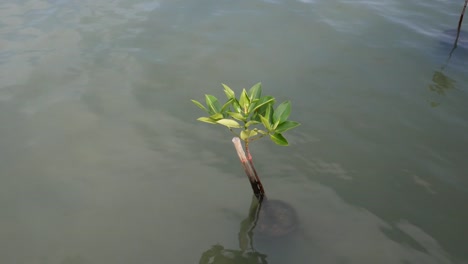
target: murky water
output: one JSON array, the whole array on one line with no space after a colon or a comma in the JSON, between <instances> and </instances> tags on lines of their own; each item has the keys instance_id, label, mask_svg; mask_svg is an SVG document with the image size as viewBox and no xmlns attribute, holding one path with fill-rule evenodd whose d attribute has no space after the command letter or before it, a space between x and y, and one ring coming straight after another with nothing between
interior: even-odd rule
<instances>
[{"instance_id":1,"label":"murky water","mask_svg":"<svg viewBox=\"0 0 468 264\"><path fill-rule=\"evenodd\" d=\"M0 7L0 263L74 264L101 263L197 263L212 254L225 254L224 263L237 256L237 263L432 263L468 263L468 128L467 59L466 37L447 61L451 46L445 41L457 25L463 1L337 1L292 0L248 1L38 0L3 0ZM261 82L265 92L293 102L293 118L303 125L289 134L290 148L277 147L266 140L252 145L252 151L269 197L287 202L295 207L300 223L296 233L282 240L253 239L254 251L242 251L239 239L243 221L249 214L251 190L236 156L228 131L194 121L202 114L188 99L202 99L205 92L222 96L221 83L226 83L236 90Z\"/></svg>"}]
</instances>

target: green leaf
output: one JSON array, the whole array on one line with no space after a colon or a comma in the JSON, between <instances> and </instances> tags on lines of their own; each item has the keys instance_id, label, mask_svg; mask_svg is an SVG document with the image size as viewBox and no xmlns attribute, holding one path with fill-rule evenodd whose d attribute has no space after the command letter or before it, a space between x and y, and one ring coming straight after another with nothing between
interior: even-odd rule
<instances>
[{"instance_id":1,"label":"green leaf","mask_svg":"<svg viewBox=\"0 0 468 264\"><path fill-rule=\"evenodd\" d=\"M261 123L261 120L259 116L258 112L255 112L251 115L250 120L252 121L256 121Z\"/></svg>"},{"instance_id":2,"label":"green leaf","mask_svg":"<svg viewBox=\"0 0 468 264\"><path fill-rule=\"evenodd\" d=\"M249 98L245 89L244 88L240 96L239 103L241 107L245 114L246 112L247 114L248 107L249 109L250 102Z\"/></svg>"},{"instance_id":3,"label":"green leaf","mask_svg":"<svg viewBox=\"0 0 468 264\"><path fill-rule=\"evenodd\" d=\"M232 103L234 99L230 98L232 99L230 99L221 107L220 112L224 114L226 111L227 109L228 111L229 107Z\"/></svg>"},{"instance_id":4,"label":"green leaf","mask_svg":"<svg viewBox=\"0 0 468 264\"><path fill-rule=\"evenodd\" d=\"M258 132L253 130L242 130L240 134L240 138L245 141L246 140L247 140L252 137L253 137L258 134Z\"/></svg>"},{"instance_id":5,"label":"green leaf","mask_svg":"<svg viewBox=\"0 0 468 264\"><path fill-rule=\"evenodd\" d=\"M256 136L258 133L256 130L250 130L249 137L249 138L252 137Z\"/></svg>"},{"instance_id":6,"label":"green leaf","mask_svg":"<svg viewBox=\"0 0 468 264\"><path fill-rule=\"evenodd\" d=\"M256 99L259 99L261 96L262 91L261 87L261 83L260 82L251 87L251 89L249 91L249 95L250 101L252 101Z\"/></svg>"},{"instance_id":7,"label":"green leaf","mask_svg":"<svg viewBox=\"0 0 468 264\"><path fill-rule=\"evenodd\" d=\"M253 99L255 100L251 100L250 103L248 111L250 114L256 106L259 101L259 99Z\"/></svg>"},{"instance_id":8,"label":"green leaf","mask_svg":"<svg viewBox=\"0 0 468 264\"><path fill-rule=\"evenodd\" d=\"M286 131L296 127L300 125L300 123L293 121L288 121L288 120L281 123L276 127L275 132L280 133L282 133Z\"/></svg>"},{"instance_id":9,"label":"green leaf","mask_svg":"<svg viewBox=\"0 0 468 264\"><path fill-rule=\"evenodd\" d=\"M291 105L290 101L286 101L282 103L275 109L273 117L273 121L275 122L279 121L279 123L286 121L290 114L291 110Z\"/></svg>"},{"instance_id":10,"label":"green leaf","mask_svg":"<svg viewBox=\"0 0 468 264\"><path fill-rule=\"evenodd\" d=\"M217 120L214 120L208 117L201 117L197 119L199 121L212 124L217 124L216 121Z\"/></svg>"},{"instance_id":11,"label":"green leaf","mask_svg":"<svg viewBox=\"0 0 468 264\"><path fill-rule=\"evenodd\" d=\"M279 124L279 120L278 120L273 124L272 129L275 130L276 130L276 129Z\"/></svg>"},{"instance_id":12,"label":"green leaf","mask_svg":"<svg viewBox=\"0 0 468 264\"><path fill-rule=\"evenodd\" d=\"M273 110L274 112L272 104L268 104L266 108L265 115L264 113L265 118L269 121L270 125L273 121Z\"/></svg>"},{"instance_id":13,"label":"green leaf","mask_svg":"<svg viewBox=\"0 0 468 264\"><path fill-rule=\"evenodd\" d=\"M260 98L255 107L255 108L251 110L254 111L259 110L257 111L261 114L263 114L263 111L260 110L260 108L267 105L268 104L272 104L276 101L275 100L273 97L269 96L265 96L265 97Z\"/></svg>"},{"instance_id":14,"label":"green leaf","mask_svg":"<svg viewBox=\"0 0 468 264\"><path fill-rule=\"evenodd\" d=\"M220 112L221 107L216 97L212 95L207 95L209 94L205 95L206 100L206 104L208 107L208 111L210 114L214 114Z\"/></svg>"},{"instance_id":15,"label":"green leaf","mask_svg":"<svg viewBox=\"0 0 468 264\"><path fill-rule=\"evenodd\" d=\"M300 123L293 121L288 121L291 110L291 105L290 101L283 102L279 106L274 108L275 98L271 96L262 96L262 89L260 82L251 87L249 90L243 89L238 98L233 90L227 84L222 84L227 100L224 104L220 105L220 103L214 95L205 94L206 106L196 100L191 100L197 107L209 113L209 117L201 117L196 120L212 124L219 124L228 127L231 131L233 127L242 130L239 135L242 140L257 139L268 135L272 141L279 145L285 146L289 144L282 134L300 125ZM261 127L257 124L262 124L265 128L259 129Z\"/></svg>"},{"instance_id":16,"label":"green leaf","mask_svg":"<svg viewBox=\"0 0 468 264\"><path fill-rule=\"evenodd\" d=\"M245 125L245 127L250 127L248 126L253 125L261 123L261 122L256 121L254 120L250 120L252 121L248 121Z\"/></svg>"},{"instance_id":17,"label":"green leaf","mask_svg":"<svg viewBox=\"0 0 468 264\"><path fill-rule=\"evenodd\" d=\"M249 137L249 132L251 131L247 130L243 130L242 132L241 130L240 136L241 140L246 141Z\"/></svg>"},{"instance_id":18,"label":"green leaf","mask_svg":"<svg viewBox=\"0 0 468 264\"><path fill-rule=\"evenodd\" d=\"M224 84L221 85L224 87L224 91L228 99L230 99L235 98L235 94L233 90L231 88Z\"/></svg>"},{"instance_id":19,"label":"green leaf","mask_svg":"<svg viewBox=\"0 0 468 264\"><path fill-rule=\"evenodd\" d=\"M240 105L238 100L235 97L232 102L232 105L237 112L240 113L242 112L242 109Z\"/></svg>"},{"instance_id":20,"label":"green leaf","mask_svg":"<svg viewBox=\"0 0 468 264\"><path fill-rule=\"evenodd\" d=\"M233 112L227 112L228 115L237 120L245 122L246 120L246 119L242 114Z\"/></svg>"},{"instance_id":21,"label":"green leaf","mask_svg":"<svg viewBox=\"0 0 468 264\"><path fill-rule=\"evenodd\" d=\"M191 101L198 107L203 110L207 112L209 111L204 107L206 106L204 106L199 102L195 100L192 99Z\"/></svg>"},{"instance_id":22,"label":"green leaf","mask_svg":"<svg viewBox=\"0 0 468 264\"><path fill-rule=\"evenodd\" d=\"M281 133L275 133L271 135L270 134L270 139L275 143L282 146L288 146L289 143L288 142L282 135Z\"/></svg>"},{"instance_id":23,"label":"green leaf","mask_svg":"<svg viewBox=\"0 0 468 264\"><path fill-rule=\"evenodd\" d=\"M215 114L210 116L210 119L214 120L218 120L223 118L223 114L221 113L217 113Z\"/></svg>"},{"instance_id":24,"label":"green leaf","mask_svg":"<svg viewBox=\"0 0 468 264\"><path fill-rule=\"evenodd\" d=\"M216 123L223 125L229 128L241 128L241 127L237 121L230 119L219 119L221 120L217 120Z\"/></svg>"},{"instance_id":25,"label":"green leaf","mask_svg":"<svg viewBox=\"0 0 468 264\"><path fill-rule=\"evenodd\" d=\"M267 130L269 131L273 130L272 129L271 125L268 119L261 115L259 115L262 122L262 123Z\"/></svg>"}]
</instances>

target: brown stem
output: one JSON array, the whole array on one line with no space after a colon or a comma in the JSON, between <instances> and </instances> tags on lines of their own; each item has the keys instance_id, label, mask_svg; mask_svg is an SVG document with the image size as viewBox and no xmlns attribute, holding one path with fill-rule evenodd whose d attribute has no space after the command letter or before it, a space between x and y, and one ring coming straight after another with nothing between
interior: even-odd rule
<instances>
[{"instance_id":1,"label":"brown stem","mask_svg":"<svg viewBox=\"0 0 468 264\"><path fill-rule=\"evenodd\" d=\"M452 48L449 54L448 58L446 62L442 67L442 70L444 70L453 53L457 47L458 42L460 35L462 23L468 2L468 0L465 0L464 6L461 13L458 24L456 39L455 40Z\"/></svg>"},{"instance_id":2,"label":"brown stem","mask_svg":"<svg viewBox=\"0 0 468 264\"><path fill-rule=\"evenodd\" d=\"M246 174L251 184L252 189L254 193L254 194L259 201L262 201L264 196L264 192L263 187L257 175L255 170L252 165L254 164L248 160L243 149L239 138L235 136L232 140L233 143L237 152L239 158Z\"/></svg>"},{"instance_id":3,"label":"brown stem","mask_svg":"<svg viewBox=\"0 0 468 264\"><path fill-rule=\"evenodd\" d=\"M466 8L468 4L468 0L465 0L464 7L463 7L459 21L458 28L458 32L460 32L463 19L465 11L466 11Z\"/></svg>"},{"instance_id":4,"label":"brown stem","mask_svg":"<svg viewBox=\"0 0 468 264\"><path fill-rule=\"evenodd\" d=\"M247 141L245 141L245 149L247 154L247 158L252 169L254 173L254 175L259 185L259 187L263 195L265 194L265 192L263 186L259 177L254 166L252 157L250 153L249 144L249 142Z\"/></svg>"},{"instance_id":5,"label":"brown stem","mask_svg":"<svg viewBox=\"0 0 468 264\"><path fill-rule=\"evenodd\" d=\"M457 45L457 43L459 39L462 23L465 11L466 11L467 3L468 5L468 0L465 0L464 6L461 13L458 25L457 32L456 41L455 39L454 47L458 46Z\"/></svg>"}]
</instances>

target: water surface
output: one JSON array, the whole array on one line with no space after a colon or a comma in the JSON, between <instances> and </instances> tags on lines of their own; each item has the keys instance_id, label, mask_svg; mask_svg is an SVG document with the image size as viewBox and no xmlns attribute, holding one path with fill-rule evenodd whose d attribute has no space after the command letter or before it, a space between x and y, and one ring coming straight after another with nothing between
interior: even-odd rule
<instances>
[{"instance_id":1,"label":"water surface","mask_svg":"<svg viewBox=\"0 0 468 264\"><path fill-rule=\"evenodd\" d=\"M261 81L265 92L293 103L292 118L303 125L288 135L291 147L283 148L266 141L254 143L252 151L269 197L286 201L296 209L300 222L299 231L286 239L274 241L254 240L254 249L272 263L467 263L468 142L467 48L460 45L447 61L452 45L447 45L445 31L455 29L463 3L440 1L346 1L282 0L248 1L39 0L21 1L5 0L0 6L0 263L197 263L204 253L216 246L239 253L238 232L249 211L251 191L232 146L228 131L194 121L201 113L188 99L202 100L205 93L223 96L220 83L225 83L238 90Z\"/></svg>"}]
</instances>

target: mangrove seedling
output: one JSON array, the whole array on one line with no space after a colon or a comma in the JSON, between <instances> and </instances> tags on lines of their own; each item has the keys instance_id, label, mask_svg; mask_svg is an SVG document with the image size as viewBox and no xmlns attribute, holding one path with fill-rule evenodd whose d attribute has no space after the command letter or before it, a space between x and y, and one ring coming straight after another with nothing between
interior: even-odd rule
<instances>
[{"instance_id":1,"label":"mangrove seedling","mask_svg":"<svg viewBox=\"0 0 468 264\"><path fill-rule=\"evenodd\" d=\"M262 184L254 166L252 157L250 153L250 143L254 141L267 136L275 143L282 146L287 146L288 142L283 135L283 133L300 125L300 123L288 120L291 110L291 105L290 101L283 102L274 109L275 98L271 96L262 96L262 92L261 83L257 83L247 91L243 89L238 98L235 93L231 88L224 84L223 86L227 101L221 104L215 96L207 94L205 96L206 106L195 100L190 100L197 106L209 115L196 119L202 122L223 126L230 130L235 136L232 140L242 165L250 181L254 194L259 201L263 199L265 192ZM245 153L243 148L241 141L244 143Z\"/></svg>"}]
</instances>

